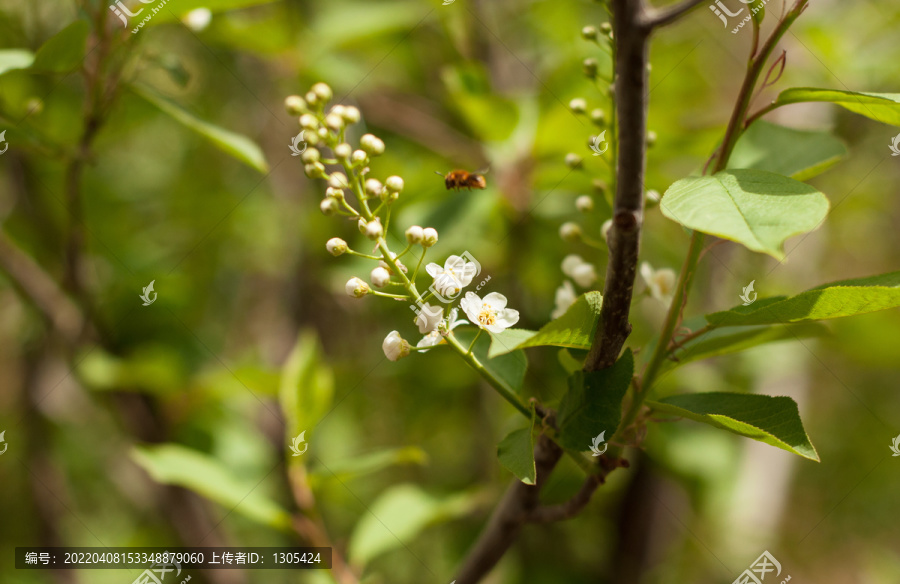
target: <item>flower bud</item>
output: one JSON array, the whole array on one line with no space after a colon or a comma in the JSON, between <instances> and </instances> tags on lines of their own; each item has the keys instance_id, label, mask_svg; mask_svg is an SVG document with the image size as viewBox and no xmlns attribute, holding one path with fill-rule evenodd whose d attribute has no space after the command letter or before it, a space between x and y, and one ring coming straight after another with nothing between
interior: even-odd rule
<instances>
[{"instance_id":1,"label":"flower bud","mask_svg":"<svg viewBox=\"0 0 900 584\"><path fill-rule=\"evenodd\" d=\"M390 191L386 189L383 189L380 195L380 200L388 204L391 204L396 201L399 197L399 193Z\"/></svg>"},{"instance_id":2,"label":"flower bud","mask_svg":"<svg viewBox=\"0 0 900 584\"><path fill-rule=\"evenodd\" d=\"M335 132L340 131L344 127L345 123L341 116L333 113L329 113L325 118L325 123L328 128Z\"/></svg>"},{"instance_id":3,"label":"flower bud","mask_svg":"<svg viewBox=\"0 0 900 584\"><path fill-rule=\"evenodd\" d=\"M384 339L382 347L385 355L390 361L396 361L401 358L408 356L410 354L411 348L409 342L402 338L396 330L392 332Z\"/></svg>"},{"instance_id":4,"label":"flower bud","mask_svg":"<svg viewBox=\"0 0 900 584\"><path fill-rule=\"evenodd\" d=\"M285 107L288 114L292 116L300 116L307 110L305 101L299 95L290 95L285 100Z\"/></svg>"},{"instance_id":5,"label":"flower bud","mask_svg":"<svg viewBox=\"0 0 900 584\"><path fill-rule=\"evenodd\" d=\"M379 220L378 219L371 221L367 224L365 233L366 237L372 240L376 240L383 236L383 228Z\"/></svg>"},{"instance_id":6,"label":"flower bud","mask_svg":"<svg viewBox=\"0 0 900 584\"><path fill-rule=\"evenodd\" d=\"M304 167L306 175L310 178L326 178L325 169L324 165L320 162L313 162L315 163L306 164Z\"/></svg>"},{"instance_id":7,"label":"flower bud","mask_svg":"<svg viewBox=\"0 0 900 584\"><path fill-rule=\"evenodd\" d=\"M582 98L574 98L569 103L569 107L571 111L577 114L585 113L587 105L586 101Z\"/></svg>"},{"instance_id":8,"label":"flower bud","mask_svg":"<svg viewBox=\"0 0 900 584\"><path fill-rule=\"evenodd\" d=\"M653 147L657 140L657 136L656 132L651 130L647 132L646 142L648 148Z\"/></svg>"},{"instance_id":9,"label":"flower bud","mask_svg":"<svg viewBox=\"0 0 900 584\"><path fill-rule=\"evenodd\" d=\"M598 179L594 179L592 182L592 186L594 190L597 194L603 196L606 192L608 187L605 181Z\"/></svg>"},{"instance_id":10,"label":"flower bud","mask_svg":"<svg viewBox=\"0 0 900 584\"><path fill-rule=\"evenodd\" d=\"M330 110L329 114L333 114L339 116L343 119L345 110L345 106L338 104L334 106Z\"/></svg>"},{"instance_id":11,"label":"flower bud","mask_svg":"<svg viewBox=\"0 0 900 584\"><path fill-rule=\"evenodd\" d=\"M374 178L370 178L365 181L364 185L364 189L366 194L371 197L376 197L380 195L383 189L381 182Z\"/></svg>"},{"instance_id":12,"label":"flower bud","mask_svg":"<svg viewBox=\"0 0 900 584\"><path fill-rule=\"evenodd\" d=\"M335 237L328 240L326 244L326 248L329 253L334 256L339 256L343 254L348 251L348 246L347 242L340 238Z\"/></svg>"},{"instance_id":13,"label":"flower bud","mask_svg":"<svg viewBox=\"0 0 900 584\"><path fill-rule=\"evenodd\" d=\"M599 64L597 60L593 58L588 58L583 61L583 69L584 73L587 77L592 79L597 77Z\"/></svg>"},{"instance_id":14,"label":"flower bud","mask_svg":"<svg viewBox=\"0 0 900 584\"><path fill-rule=\"evenodd\" d=\"M608 35L612 33L612 27L610 23L606 22L601 24L599 29L603 34Z\"/></svg>"},{"instance_id":15,"label":"flower bud","mask_svg":"<svg viewBox=\"0 0 900 584\"><path fill-rule=\"evenodd\" d=\"M585 40L596 40L598 35L598 29L593 26L586 26L582 28L581 34Z\"/></svg>"},{"instance_id":16,"label":"flower bud","mask_svg":"<svg viewBox=\"0 0 900 584\"><path fill-rule=\"evenodd\" d=\"M327 197L321 201L320 205L320 209L324 215L332 215L339 210L339 205L338 201L332 198Z\"/></svg>"},{"instance_id":17,"label":"flower bud","mask_svg":"<svg viewBox=\"0 0 900 584\"><path fill-rule=\"evenodd\" d=\"M613 223L612 219L608 219L602 224L601 229L601 234L604 240L608 242L609 233Z\"/></svg>"},{"instance_id":18,"label":"flower bud","mask_svg":"<svg viewBox=\"0 0 900 584\"><path fill-rule=\"evenodd\" d=\"M421 243L423 247L428 248L433 247L437 243L438 239L438 232L433 228L430 227L423 230L423 238Z\"/></svg>"},{"instance_id":19,"label":"flower bud","mask_svg":"<svg viewBox=\"0 0 900 584\"><path fill-rule=\"evenodd\" d=\"M335 171L328 177L329 185L334 188L347 188L349 185L347 178L343 173Z\"/></svg>"},{"instance_id":20,"label":"flower bud","mask_svg":"<svg viewBox=\"0 0 900 584\"><path fill-rule=\"evenodd\" d=\"M345 160L349 159L352 153L352 147L346 143L338 144L334 149L335 156L339 159Z\"/></svg>"},{"instance_id":21,"label":"flower bud","mask_svg":"<svg viewBox=\"0 0 900 584\"><path fill-rule=\"evenodd\" d=\"M320 161L320 152L316 148L308 147L301 155L301 160L306 164L311 164Z\"/></svg>"},{"instance_id":22,"label":"flower bud","mask_svg":"<svg viewBox=\"0 0 900 584\"><path fill-rule=\"evenodd\" d=\"M364 218L360 217L358 221L358 228L360 232L361 233L365 233L367 228L368 223Z\"/></svg>"},{"instance_id":23,"label":"flower bud","mask_svg":"<svg viewBox=\"0 0 900 584\"><path fill-rule=\"evenodd\" d=\"M398 176L391 176L386 179L385 185L387 190L393 193L398 193L402 191L404 187L404 182L402 178Z\"/></svg>"},{"instance_id":24,"label":"flower bud","mask_svg":"<svg viewBox=\"0 0 900 584\"><path fill-rule=\"evenodd\" d=\"M656 190L651 190L646 191L645 195L646 203L649 205L655 205L660 203L661 198L661 194Z\"/></svg>"},{"instance_id":25,"label":"flower bud","mask_svg":"<svg viewBox=\"0 0 900 584\"><path fill-rule=\"evenodd\" d=\"M592 198L588 195L581 195L576 199L575 204L577 210L583 213L587 213L593 210L594 202Z\"/></svg>"},{"instance_id":26,"label":"flower bud","mask_svg":"<svg viewBox=\"0 0 900 584\"><path fill-rule=\"evenodd\" d=\"M361 137L360 142L361 148L370 155L379 155L383 153L385 149L384 142L372 134L366 134Z\"/></svg>"},{"instance_id":27,"label":"flower bud","mask_svg":"<svg viewBox=\"0 0 900 584\"><path fill-rule=\"evenodd\" d=\"M305 96L305 100L310 107L316 106L319 102L319 98L314 92L310 91Z\"/></svg>"},{"instance_id":28,"label":"flower bud","mask_svg":"<svg viewBox=\"0 0 900 584\"><path fill-rule=\"evenodd\" d=\"M565 158L565 164L573 169L581 169L583 161L581 157L573 153L568 153Z\"/></svg>"},{"instance_id":29,"label":"flower bud","mask_svg":"<svg viewBox=\"0 0 900 584\"><path fill-rule=\"evenodd\" d=\"M345 194L343 190L338 188L328 187L326 190L326 197L333 198L339 201L344 200Z\"/></svg>"},{"instance_id":30,"label":"flower bud","mask_svg":"<svg viewBox=\"0 0 900 584\"><path fill-rule=\"evenodd\" d=\"M314 131L318 129L318 120L314 115L307 113L304 114L299 117L299 123L302 128L306 130Z\"/></svg>"},{"instance_id":31,"label":"flower bud","mask_svg":"<svg viewBox=\"0 0 900 584\"><path fill-rule=\"evenodd\" d=\"M349 124L353 124L359 122L361 116L360 112L356 107L352 106L346 106L343 113L341 114L345 121Z\"/></svg>"},{"instance_id":32,"label":"flower bud","mask_svg":"<svg viewBox=\"0 0 900 584\"><path fill-rule=\"evenodd\" d=\"M327 84L320 82L312 86L311 90L322 102L326 102L331 99L333 94L331 88Z\"/></svg>"},{"instance_id":33,"label":"flower bud","mask_svg":"<svg viewBox=\"0 0 900 584\"><path fill-rule=\"evenodd\" d=\"M415 225L407 229L405 233L408 243L413 244L418 244L422 242L424 237L424 231L422 227Z\"/></svg>"},{"instance_id":34,"label":"flower bud","mask_svg":"<svg viewBox=\"0 0 900 584\"><path fill-rule=\"evenodd\" d=\"M309 146L315 146L320 143L321 140L316 132L310 132L304 135L304 139Z\"/></svg>"},{"instance_id":35,"label":"flower bud","mask_svg":"<svg viewBox=\"0 0 900 584\"><path fill-rule=\"evenodd\" d=\"M590 118L594 124L601 127L605 126L606 122L605 112L602 109L598 108L590 111Z\"/></svg>"},{"instance_id":36,"label":"flower bud","mask_svg":"<svg viewBox=\"0 0 900 584\"><path fill-rule=\"evenodd\" d=\"M355 150L352 154L351 161L354 165L359 164L363 164L367 160L368 156L365 151L361 150Z\"/></svg>"},{"instance_id":37,"label":"flower bud","mask_svg":"<svg viewBox=\"0 0 900 584\"><path fill-rule=\"evenodd\" d=\"M616 86L614 82L609 85L607 92L610 98L615 99L616 93Z\"/></svg>"},{"instance_id":38,"label":"flower bud","mask_svg":"<svg viewBox=\"0 0 900 584\"><path fill-rule=\"evenodd\" d=\"M318 137L322 138L323 140L328 138L329 134L328 128L324 127L319 127L316 133L317 133Z\"/></svg>"},{"instance_id":39,"label":"flower bud","mask_svg":"<svg viewBox=\"0 0 900 584\"><path fill-rule=\"evenodd\" d=\"M382 288L386 286L390 280L390 274L387 269L380 267L376 267L371 271L370 276L371 281L375 287Z\"/></svg>"},{"instance_id":40,"label":"flower bud","mask_svg":"<svg viewBox=\"0 0 900 584\"><path fill-rule=\"evenodd\" d=\"M566 222L560 227L559 234L564 241L572 243L580 241L582 236L582 231L580 226L573 222Z\"/></svg>"},{"instance_id":41,"label":"flower bud","mask_svg":"<svg viewBox=\"0 0 900 584\"><path fill-rule=\"evenodd\" d=\"M361 298L368 294L370 289L367 283L357 277L353 277L345 284L345 291L350 297Z\"/></svg>"}]
</instances>

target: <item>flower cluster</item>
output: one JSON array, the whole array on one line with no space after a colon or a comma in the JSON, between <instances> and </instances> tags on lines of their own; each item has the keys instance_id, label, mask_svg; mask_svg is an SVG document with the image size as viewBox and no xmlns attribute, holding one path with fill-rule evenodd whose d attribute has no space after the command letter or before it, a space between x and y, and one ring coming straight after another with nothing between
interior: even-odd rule
<instances>
[{"instance_id":1,"label":"flower cluster","mask_svg":"<svg viewBox=\"0 0 900 584\"><path fill-rule=\"evenodd\" d=\"M412 226L405 230L406 247L398 253L391 251L387 242L392 207L404 190L404 180L398 176L390 176L382 181L371 176L371 160L385 152L385 143L374 134L365 134L359 140L359 147L355 148L347 141L347 129L362 119L359 110L351 106L335 105L328 107L333 95L331 88L323 83L317 83L303 96L290 96L284 101L288 113L297 117L308 146L301 155L307 177L328 182L320 208L325 215L343 216L356 221L361 234L375 244L370 254L355 250L343 239L334 236L326 242L326 250L333 256L352 255L376 262L367 280L354 276L345 285L346 294L356 299L372 295L410 302L416 315L413 321L423 337L414 347L395 330L388 334L382 345L385 356L393 362L415 350L424 351L443 343L456 327L469 323L495 334L518 322L518 312L506 307L507 300L502 294L490 293L482 299L470 291L458 303L470 321L456 318L460 310L453 306L464 288L471 284L480 269L477 263L452 254L442 266L436 263L427 264L424 271L433 279L426 293L419 293L416 282L428 250L438 243L438 231L431 227ZM402 260L409 253L416 265L411 272ZM381 290L395 286L395 293Z\"/></svg>"}]
</instances>

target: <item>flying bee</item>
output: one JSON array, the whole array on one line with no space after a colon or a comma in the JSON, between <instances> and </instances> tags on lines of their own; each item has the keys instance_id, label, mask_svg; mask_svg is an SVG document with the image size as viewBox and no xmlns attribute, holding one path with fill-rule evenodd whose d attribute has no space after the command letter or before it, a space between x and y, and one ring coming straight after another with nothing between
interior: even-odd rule
<instances>
[{"instance_id":1,"label":"flying bee","mask_svg":"<svg viewBox=\"0 0 900 584\"><path fill-rule=\"evenodd\" d=\"M435 171L438 175L444 177L445 185L448 190L458 190L462 188L473 189L486 189L486 182L483 175L487 170L476 173L470 173L464 170L453 170L445 175L441 172Z\"/></svg>"}]
</instances>

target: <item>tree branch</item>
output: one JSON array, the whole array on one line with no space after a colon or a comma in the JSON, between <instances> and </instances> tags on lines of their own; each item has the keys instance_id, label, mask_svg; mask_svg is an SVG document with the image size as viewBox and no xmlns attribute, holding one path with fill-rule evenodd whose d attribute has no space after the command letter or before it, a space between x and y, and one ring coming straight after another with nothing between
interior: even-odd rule
<instances>
[{"instance_id":1,"label":"tree branch","mask_svg":"<svg viewBox=\"0 0 900 584\"><path fill-rule=\"evenodd\" d=\"M629 464L627 460L619 458L610 458L605 455L599 459L601 472L592 475L587 478L578 492L569 500L562 504L551 506L544 506L534 509L528 518L529 522L541 523L552 522L570 519L578 515L588 504L593 494L599 486L605 483L605 479L608 474L619 467L628 468Z\"/></svg>"},{"instance_id":2,"label":"tree branch","mask_svg":"<svg viewBox=\"0 0 900 584\"><path fill-rule=\"evenodd\" d=\"M648 42L650 31L645 25L645 13L642 0L613 0L616 53L615 97L618 123L618 134L615 138L618 143L617 178L612 227L608 237L609 256L600 322L590 351L584 366L585 371L594 371L609 367L614 364L631 330L629 315L636 272L643 207L644 178L646 163L646 126L648 103Z\"/></svg>"},{"instance_id":3,"label":"tree branch","mask_svg":"<svg viewBox=\"0 0 900 584\"><path fill-rule=\"evenodd\" d=\"M540 491L552 471L562 456L563 450L544 435L541 435L535 448L536 485L526 485L517 479L511 484L476 543L472 547L462 566L456 579L456 584L475 584L492 569L512 544L538 504Z\"/></svg>"},{"instance_id":4,"label":"tree branch","mask_svg":"<svg viewBox=\"0 0 900 584\"><path fill-rule=\"evenodd\" d=\"M706 0L684 0L682 3L657 10L650 10L644 21L644 26L649 29L665 26L673 23L679 19L692 9Z\"/></svg>"}]
</instances>

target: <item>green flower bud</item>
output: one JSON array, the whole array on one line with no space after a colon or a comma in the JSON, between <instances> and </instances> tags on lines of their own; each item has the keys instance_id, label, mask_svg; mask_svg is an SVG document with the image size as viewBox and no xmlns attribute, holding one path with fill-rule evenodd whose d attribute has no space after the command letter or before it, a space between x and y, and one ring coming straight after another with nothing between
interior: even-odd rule
<instances>
[{"instance_id":1,"label":"green flower bud","mask_svg":"<svg viewBox=\"0 0 900 584\"><path fill-rule=\"evenodd\" d=\"M306 164L304 168L307 176L314 179L319 178L326 178L326 174L324 165L320 162L313 162L315 163Z\"/></svg>"},{"instance_id":2,"label":"green flower bud","mask_svg":"<svg viewBox=\"0 0 900 584\"><path fill-rule=\"evenodd\" d=\"M306 112L307 110L305 101L299 96L294 95L286 97L285 101L285 107L288 114L292 116L299 116Z\"/></svg>"},{"instance_id":3,"label":"green flower bud","mask_svg":"<svg viewBox=\"0 0 900 584\"><path fill-rule=\"evenodd\" d=\"M593 79L597 77L599 64L597 60L593 58L588 58L583 61L583 70L585 75L589 78Z\"/></svg>"}]
</instances>

